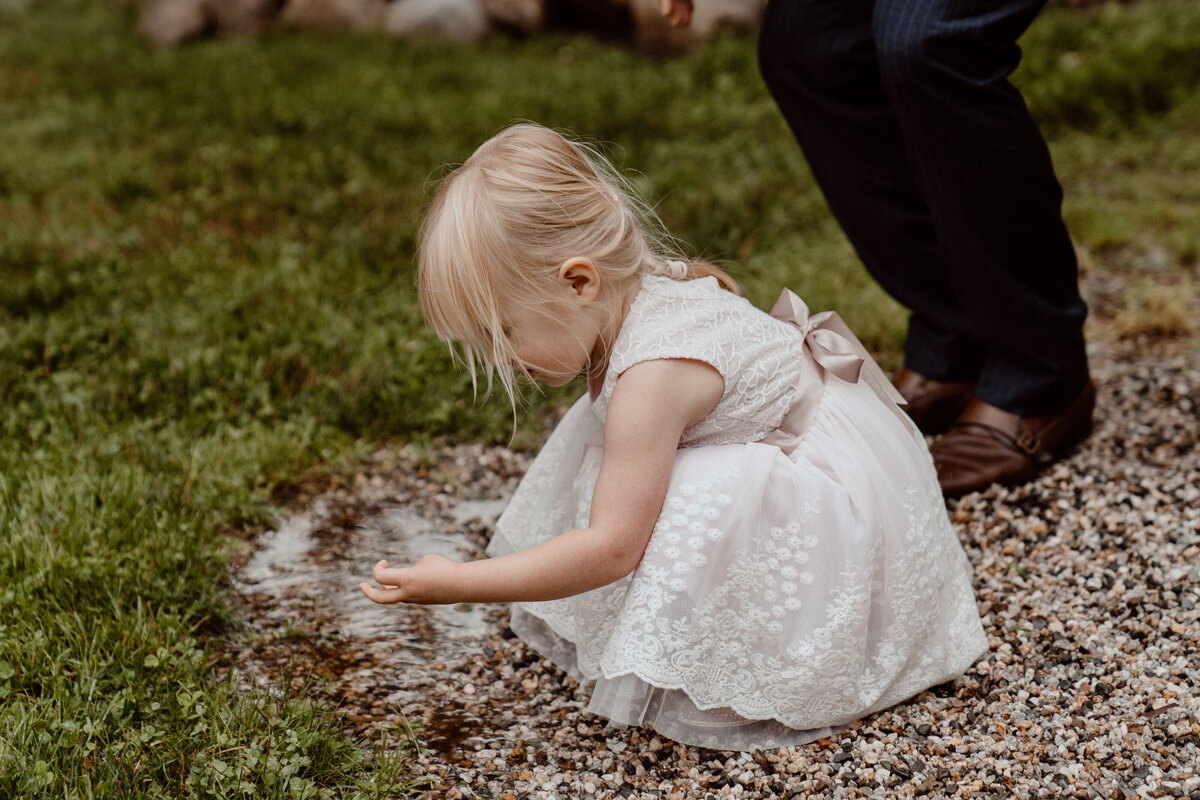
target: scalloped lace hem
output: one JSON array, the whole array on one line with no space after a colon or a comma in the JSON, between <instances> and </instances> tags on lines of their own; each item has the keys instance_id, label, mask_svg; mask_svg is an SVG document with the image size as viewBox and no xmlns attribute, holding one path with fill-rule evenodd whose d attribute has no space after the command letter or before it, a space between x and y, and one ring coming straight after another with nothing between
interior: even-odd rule
<instances>
[{"instance_id":1,"label":"scalloped lace hem","mask_svg":"<svg viewBox=\"0 0 1200 800\"><path fill-rule=\"evenodd\" d=\"M588 710L620 726L646 726L677 742L711 749L749 751L801 745L830 735L840 728L827 726L807 729L793 728L774 718L751 719L728 707L700 707L684 688L658 686L636 673L613 676L590 677L580 672L575 645L555 631L550 623L515 605L512 609L511 628L532 648L567 672L591 695Z\"/></svg>"}]
</instances>

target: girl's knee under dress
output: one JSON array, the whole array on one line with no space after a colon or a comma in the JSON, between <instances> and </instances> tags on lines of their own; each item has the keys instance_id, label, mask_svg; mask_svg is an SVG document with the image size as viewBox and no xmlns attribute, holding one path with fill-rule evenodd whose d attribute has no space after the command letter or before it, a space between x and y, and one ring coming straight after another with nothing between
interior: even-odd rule
<instances>
[{"instance_id":1,"label":"girl's knee under dress","mask_svg":"<svg viewBox=\"0 0 1200 800\"><path fill-rule=\"evenodd\" d=\"M970 565L952 530L925 443L864 381L850 383L828 375L811 423L791 453L765 442L797 402L799 362L807 358L801 330L770 317L708 279L685 282L647 276L613 347L605 386L594 402L585 395L570 409L530 468L498 523L489 556L524 549L573 528L586 527L603 450L603 417L619 372L650 358L688 358L708 362L725 377L725 394L709 417L685 431L661 514L639 566L632 574L608 586L561 600L513 604L511 627L529 644L571 674L592 694L588 709L621 724L646 725L679 742L720 749L758 749L800 744L961 674L987 647L972 591Z\"/></svg>"}]
</instances>

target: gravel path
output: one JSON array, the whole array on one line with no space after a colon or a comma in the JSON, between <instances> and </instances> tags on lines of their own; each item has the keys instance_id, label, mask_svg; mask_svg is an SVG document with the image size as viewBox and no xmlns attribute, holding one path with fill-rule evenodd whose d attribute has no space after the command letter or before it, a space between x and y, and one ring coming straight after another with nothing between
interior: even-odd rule
<instances>
[{"instance_id":1,"label":"gravel path","mask_svg":"<svg viewBox=\"0 0 1200 800\"><path fill-rule=\"evenodd\" d=\"M529 456L470 445L425 454L409 448L377 454L349 487L327 484L281 487L278 498L297 512L278 531L261 536L236 575L252 628L237 655L248 677L319 674L357 732L373 737L412 724L422 748L410 766L433 798L567 798L1014 797L1200 797L1200 447L1200 350L1191 342L1093 344L1093 368L1100 391L1096 434L1070 459L1025 488L988 490L950 503L950 512L971 561L990 648L988 654L961 678L807 746L752 754L726 753L677 745L643 730L614 728L590 714L576 684L506 633L504 608L372 608L353 588L379 556L397 561L433 549L468 557L480 555L495 515L528 464Z\"/></svg>"}]
</instances>

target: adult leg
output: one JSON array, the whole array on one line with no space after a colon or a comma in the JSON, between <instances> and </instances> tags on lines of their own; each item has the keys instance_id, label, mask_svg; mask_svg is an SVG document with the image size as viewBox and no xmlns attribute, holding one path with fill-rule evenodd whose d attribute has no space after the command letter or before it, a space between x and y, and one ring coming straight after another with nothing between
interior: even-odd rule
<instances>
[{"instance_id":1,"label":"adult leg","mask_svg":"<svg viewBox=\"0 0 1200 800\"><path fill-rule=\"evenodd\" d=\"M1087 309L1079 294L1074 252L1061 216L1062 194L1044 141L1022 99L1008 79L1021 57L1016 41L1043 5L1045 0L877 0L872 23L884 92L895 115L914 180L929 210L947 268L944 273L958 306L987 352L976 391L980 400L1021 417L1060 412L1078 395L1089 377L1082 328Z\"/></svg>"},{"instance_id":2,"label":"adult leg","mask_svg":"<svg viewBox=\"0 0 1200 800\"><path fill-rule=\"evenodd\" d=\"M762 75L796 137L831 208L869 271L891 295L912 310L906 344L905 365L930 378L949 381L975 381L984 361L987 349L974 338L950 280L934 221L910 166L900 124L885 90L873 33L874 0L769 0L760 34L759 58Z\"/></svg>"}]
</instances>

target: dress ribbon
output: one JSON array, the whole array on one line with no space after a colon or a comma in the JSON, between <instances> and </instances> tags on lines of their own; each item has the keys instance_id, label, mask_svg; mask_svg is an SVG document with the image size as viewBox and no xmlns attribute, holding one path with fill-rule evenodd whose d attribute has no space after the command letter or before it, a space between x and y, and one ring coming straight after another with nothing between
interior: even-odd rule
<instances>
[{"instance_id":1,"label":"dress ribbon","mask_svg":"<svg viewBox=\"0 0 1200 800\"><path fill-rule=\"evenodd\" d=\"M803 333L805 353L809 356L802 363L795 400L779 427L761 441L777 446L789 454L797 447L815 418L823 392L827 372L851 384L864 379L882 402L894 412L910 432L916 434L916 427L900 407L906 402L854 334L835 311L826 311L811 315L805 302L790 290L784 289L770 313L772 317L796 326Z\"/></svg>"}]
</instances>

